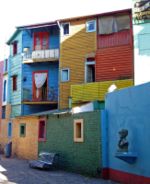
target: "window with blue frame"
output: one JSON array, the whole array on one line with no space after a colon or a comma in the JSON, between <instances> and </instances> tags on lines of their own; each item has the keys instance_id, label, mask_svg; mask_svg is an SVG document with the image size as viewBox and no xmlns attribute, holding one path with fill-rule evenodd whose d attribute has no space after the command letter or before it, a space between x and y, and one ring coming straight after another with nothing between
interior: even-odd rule
<instances>
[{"instance_id":1,"label":"window with blue frame","mask_svg":"<svg viewBox=\"0 0 150 184\"><path fill-rule=\"evenodd\" d=\"M6 113L6 107L4 106L2 106L2 119L5 119Z\"/></svg>"},{"instance_id":2,"label":"window with blue frame","mask_svg":"<svg viewBox=\"0 0 150 184\"><path fill-rule=\"evenodd\" d=\"M8 124L8 137L12 137L12 123L10 121Z\"/></svg>"},{"instance_id":3,"label":"window with blue frame","mask_svg":"<svg viewBox=\"0 0 150 184\"><path fill-rule=\"evenodd\" d=\"M86 22L86 32L95 32L96 30L96 21L95 20L91 20L91 21Z\"/></svg>"},{"instance_id":4,"label":"window with blue frame","mask_svg":"<svg viewBox=\"0 0 150 184\"><path fill-rule=\"evenodd\" d=\"M7 101L6 100L6 88L7 82L8 81L4 80L3 89L3 102Z\"/></svg>"}]
</instances>

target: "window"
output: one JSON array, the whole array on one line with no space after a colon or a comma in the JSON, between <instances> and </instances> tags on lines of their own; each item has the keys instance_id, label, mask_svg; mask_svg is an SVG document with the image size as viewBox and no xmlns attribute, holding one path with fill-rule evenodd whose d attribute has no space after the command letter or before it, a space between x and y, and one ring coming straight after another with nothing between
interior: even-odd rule
<instances>
[{"instance_id":1,"label":"window","mask_svg":"<svg viewBox=\"0 0 150 184\"><path fill-rule=\"evenodd\" d=\"M92 21L88 21L86 24L86 32L92 32L96 31L96 21L94 20L90 20Z\"/></svg>"},{"instance_id":2,"label":"window","mask_svg":"<svg viewBox=\"0 0 150 184\"><path fill-rule=\"evenodd\" d=\"M16 40L13 44L13 55L16 55L17 54L18 46L18 42Z\"/></svg>"},{"instance_id":3,"label":"window","mask_svg":"<svg viewBox=\"0 0 150 184\"><path fill-rule=\"evenodd\" d=\"M62 31L63 35L68 35L69 33L69 23L65 23L63 24L62 25Z\"/></svg>"},{"instance_id":4,"label":"window","mask_svg":"<svg viewBox=\"0 0 150 184\"><path fill-rule=\"evenodd\" d=\"M8 124L8 137L12 137L12 123L10 121Z\"/></svg>"},{"instance_id":5,"label":"window","mask_svg":"<svg viewBox=\"0 0 150 184\"><path fill-rule=\"evenodd\" d=\"M74 120L74 142L83 142L84 141L83 132L83 119L76 119L78 120Z\"/></svg>"},{"instance_id":6,"label":"window","mask_svg":"<svg viewBox=\"0 0 150 184\"><path fill-rule=\"evenodd\" d=\"M49 45L49 33L47 32L36 32L38 33L34 33L34 50L44 50L48 49Z\"/></svg>"},{"instance_id":7,"label":"window","mask_svg":"<svg viewBox=\"0 0 150 184\"><path fill-rule=\"evenodd\" d=\"M4 80L3 89L3 102L7 101L6 100L6 88L7 82L8 81Z\"/></svg>"},{"instance_id":8,"label":"window","mask_svg":"<svg viewBox=\"0 0 150 184\"><path fill-rule=\"evenodd\" d=\"M12 77L12 87L13 91L16 91L17 89L17 76L15 75L13 76Z\"/></svg>"},{"instance_id":9,"label":"window","mask_svg":"<svg viewBox=\"0 0 150 184\"><path fill-rule=\"evenodd\" d=\"M32 96L33 94L33 100L38 101L47 101L48 99L48 71L35 71L37 72L33 72L32 76L33 74L32 80L33 78L33 91Z\"/></svg>"},{"instance_id":10,"label":"window","mask_svg":"<svg viewBox=\"0 0 150 184\"><path fill-rule=\"evenodd\" d=\"M62 82L66 82L69 81L69 76L70 74L69 69L62 69L61 74L61 80Z\"/></svg>"},{"instance_id":11,"label":"window","mask_svg":"<svg viewBox=\"0 0 150 184\"><path fill-rule=\"evenodd\" d=\"M40 120L39 123L39 141L45 141L46 139L46 124L45 120Z\"/></svg>"},{"instance_id":12,"label":"window","mask_svg":"<svg viewBox=\"0 0 150 184\"><path fill-rule=\"evenodd\" d=\"M26 133L26 124L20 124L20 137L25 137Z\"/></svg>"},{"instance_id":13,"label":"window","mask_svg":"<svg viewBox=\"0 0 150 184\"><path fill-rule=\"evenodd\" d=\"M4 72L7 72L8 68L8 60L6 59L4 63Z\"/></svg>"},{"instance_id":14,"label":"window","mask_svg":"<svg viewBox=\"0 0 150 184\"><path fill-rule=\"evenodd\" d=\"M108 16L100 17L98 20L99 30L99 34L110 34L118 32L123 30L130 29L130 19L129 15L119 15L115 16Z\"/></svg>"},{"instance_id":15,"label":"window","mask_svg":"<svg viewBox=\"0 0 150 184\"><path fill-rule=\"evenodd\" d=\"M5 119L6 115L6 106L2 106L2 119Z\"/></svg>"},{"instance_id":16,"label":"window","mask_svg":"<svg viewBox=\"0 0 150 184\"><path fill-rule=\"evenodd\" d=\"M85 82L95 82L95 62L93 58L88 58L85 64Z\"/></svg>"}]
</instances>

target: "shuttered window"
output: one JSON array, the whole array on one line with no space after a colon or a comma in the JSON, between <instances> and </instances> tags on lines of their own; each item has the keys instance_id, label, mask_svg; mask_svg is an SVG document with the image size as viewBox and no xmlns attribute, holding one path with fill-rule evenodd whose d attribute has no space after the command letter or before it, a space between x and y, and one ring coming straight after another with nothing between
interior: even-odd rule
<instances>
[{"instance_id":1,"label":"shuttered window","mask_svg":"<svg viewBox=\"0 0 150 184\"><path fill-rule=\"evenodd\" d=\"M13 76L12 77L12 90L15 91L17 90L17 76L15 75Z\"/></svg>"},{"instance_id":2,"label":"shuttered window","mask_svg":"<svg viewBox=\"0 0 150 184\"><path fill-rule=\"evenodd\" d=\"M39 137L38 135L39 141L45 141L46 139L46 121L44 120L40 120L39 123Z\"/></svg>"},{"instance_id":3,"label":"shuttered window","mask_svg":"<svg viewBox=\"0 0 150 184\"><path fill-rule=\"evenodd\" d=\"M48 49L49 45L49 33L47 32L36 32L38 33L34 33L34 50L44 50Z\"/></svg>"},{"instance_id":4,"label":"shuttered window","mask_svg":"<svg viewBox=\"0 0 150 184\"><path fill-rule=\"evenodd\" d=\"M16 55L18 50L18 44L16 40L13 44L13 55Z\"/></svg>"}]
</instances>

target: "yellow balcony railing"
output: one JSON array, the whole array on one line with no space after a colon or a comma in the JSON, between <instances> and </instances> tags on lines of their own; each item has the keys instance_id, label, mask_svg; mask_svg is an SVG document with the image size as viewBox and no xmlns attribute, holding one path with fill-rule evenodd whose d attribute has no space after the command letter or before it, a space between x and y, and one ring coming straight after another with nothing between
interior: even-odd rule
<instances>
[{"instance_id":1,"label":"yellow balcony railing","mask_svg":"<svg viewBox=\"0 0 150 184\"><path fill-rule=\"evenodd\" d=\"M122 89L128 87L133 86L133 79L127 79L125 80L107 81L101 82L97 82L89 83L78 85L72 85L71 88L71 92L70 96L72 97L72 103L74 104L78 103L82 103L86 102L93 101L97 100L104 101L106 93L107 93L109 89L112 85L116 87L116 90Z\"/></svg>"}]
</instances>

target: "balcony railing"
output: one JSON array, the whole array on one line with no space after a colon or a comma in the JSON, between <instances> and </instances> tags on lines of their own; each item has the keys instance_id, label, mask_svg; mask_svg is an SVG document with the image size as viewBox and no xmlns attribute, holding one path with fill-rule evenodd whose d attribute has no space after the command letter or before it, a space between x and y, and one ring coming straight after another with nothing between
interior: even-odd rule
<instances>
[{"instance_id":1,"label":"balcony railing","mask_svg":"<svg viewBox=\"0 0 150 184\"><path fill-rule=\"evenodd\" d=\"M59 59L59 49L49 49L45 50L36 50L31 52L33 53L27 52L26 51L23 55L23 62L26 63L38 62L51 61L55 61Z\"/></svg>"},{"instance_id":2,"label":"balcony railing","mask_svg":"<svg viewBox=\"0 0 150 184\"><path fill-rule=\"evenodd\" d=\"M103 101L105 100L105 96L111 86L115 86L116 88L116 90L125 88L131 86L133 86L133 79L128 79L124 80L109 81L101 82L97 82L89 83L78 85L73 85L71 86L71 90L72 104L77 104L92 101L98 100Z\"/></svg>"},{"instance_id":3,"label":"balcony railing","mask_svg":"<svg viewBox=\"0 0 150 184\"><path fill-rule=\"evenodd\" d=\"M48 88L48 89L45 94L47 94L43 96L39 99L35 99L33 96L33 94L32 89L23 88L23 93L22 102L25 104L51 104L51 103L53 104L58 103L58 88L54 87L52 87Z\"/></svg>"}]
</instances>

